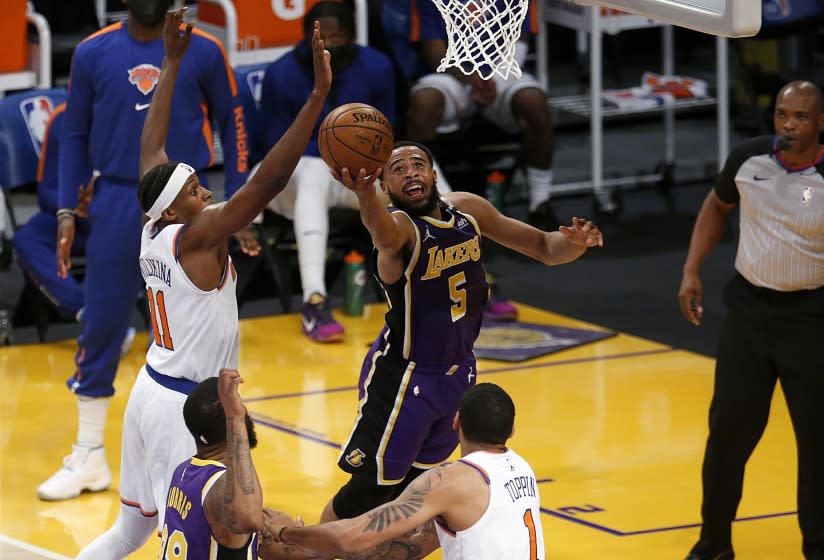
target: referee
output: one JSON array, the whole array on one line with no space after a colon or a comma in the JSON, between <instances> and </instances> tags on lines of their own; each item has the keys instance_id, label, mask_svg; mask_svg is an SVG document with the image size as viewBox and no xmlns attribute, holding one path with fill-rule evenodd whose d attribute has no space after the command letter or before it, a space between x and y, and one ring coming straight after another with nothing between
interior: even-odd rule
<instances>
[{"instance_id":1,"label":"referee","mask_svg":"<svg viewBox=\"0 0 824 560\"><path fill-rule=\"evenodd\" d=\"M734 556L730 529L742 494L745 465L766 427L775 383L780 380L795 432L798 451L798 516L803 539L803 553L807 560L824 559L824 353L820 348L824 340L824 147L819 142L819 132L824 126L824 97L820 89L810 82L796 81L785 85L777 95L774 116L775 136L762 136L743 142L731 152L713 190L707 195L694 226L679 293L681 311L686 319L698 326L702 315L702 287L698 268L721 237L734 204L740 204L740 235L735 265L736 273L723 292L727 312L718 344L713 397L709 413L709 433L703 464L702 526L699 540L686 560L731 560Z\"/></svg>"}]
</instances>

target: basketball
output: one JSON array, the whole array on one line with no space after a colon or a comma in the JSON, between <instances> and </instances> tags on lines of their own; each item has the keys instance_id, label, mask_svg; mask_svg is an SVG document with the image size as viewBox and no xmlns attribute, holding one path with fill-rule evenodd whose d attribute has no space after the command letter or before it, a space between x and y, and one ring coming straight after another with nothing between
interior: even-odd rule
<instances>
[{"instance_id":1,"label":"basketball","mask_svg":"<svg viewBox=\"0 0 824 560\"><path fill-rule=\"evenodd\" d=\"M391 125L384 115L374 107L363 103L350 103L338 107L331 111L319 126L318 145L321 156L328 166L340 172L344 168L348 168L351 176L356 176L362 167L369 175L377 169L383 167L390 157L394 140Z\"/></svg>"}]
</instances>

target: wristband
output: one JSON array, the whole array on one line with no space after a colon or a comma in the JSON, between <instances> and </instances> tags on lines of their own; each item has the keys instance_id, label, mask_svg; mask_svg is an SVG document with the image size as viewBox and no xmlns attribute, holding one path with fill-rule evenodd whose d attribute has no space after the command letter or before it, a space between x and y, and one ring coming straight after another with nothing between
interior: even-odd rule
<instances>
[{"instance_id":1,"label":"wristband","mask_svg":"<svg viewBox=\"0 0 824 560\"><path fill-rule=\"evenodd\" d=\"M74 219L76 214L75 210L67 208L63 208L56 211L56 216L59 220L64 217L70 217Z\"/></svg>"},{"instance_id":2,"label":"wristband","mask_svg":"<svg viewBox=\"0 0 824 560\"><path fill-rule=\"evenodd\" d=\"M288 527L284 525L280 530L278 533L278 535L277 540L280 542L285 544L285 542L283 538L283 531Z\"/></svg>"}]
</instances>

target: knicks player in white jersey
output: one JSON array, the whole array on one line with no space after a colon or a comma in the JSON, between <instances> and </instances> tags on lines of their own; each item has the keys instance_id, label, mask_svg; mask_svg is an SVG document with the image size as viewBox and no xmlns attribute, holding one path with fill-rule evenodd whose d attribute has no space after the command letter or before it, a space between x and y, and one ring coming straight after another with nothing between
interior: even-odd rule
<instances>
[{"instance_id":1,"label":"knicks player in white jersey","mask_svg":"<svg viewBox=\"0 0 824 560\"><path fill-rule=\"evenodd\" d=\"M461 457L458 461L429 470L414 480L398 498L356 517L308 527L283 526L267 518L266 525L276 541L318 554L357 558L361 560L391 557L408 559L424 557L440 546L444 560L543 560L545 556L540 514L540 499L535 474L527 462L505 444L513 432L515 409L512 400L503 389L493 383L479 383L464 394L453 424L459 435Z\"/></svg>"},{"instance_id":2,"label":"knicks player in white jersey","mask_svg":"<svg viewBox=\"0 0 824 560\"><path fill-rule=\"evenodd\" d=\"M201 380L216 376L222 368L238 368L238 317L235 291L236 275L228 251L227 237L247 226L286 185L308 142L331 85L330 55L324 48L316 22L312 42L315 86L290 128L265 157L257 173L225 203L213 204L211 193L201 185L192 167L168 160L165 150L171 104L177 71L191 38L191 25L182 30L183 10L168 14L163 32L165 57L141 137L139 201L149 220L144 226L139 263L145 281L155 337L130 394L124 418L121 451L120 495L122 504L115 525L80 552L79 559L123 558L141 546L163 523L165 497L175 466L195 453L194 443L185 425L182 412L186 396Z\"/></svg>"}]
</instances>

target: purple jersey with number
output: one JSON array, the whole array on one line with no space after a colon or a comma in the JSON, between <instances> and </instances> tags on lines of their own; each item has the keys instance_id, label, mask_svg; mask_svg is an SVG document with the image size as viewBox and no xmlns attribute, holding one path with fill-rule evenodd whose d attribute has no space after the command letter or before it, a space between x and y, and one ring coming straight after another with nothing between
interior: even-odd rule
<instances>
[{"instance_id":1,"label":"purple jersey with number","mask_svg":"<svg viewBox=\"0 0 824 560\"><path fill-rule=\"evenodd\" d=\"M389 298L389 310L385 316L387 330L384 334L386 356L391 359L415 362L418 366L447 367L464 362L471 353L481 327L483 309L488 297L489 288L481 258L481 232L473 217L439 202L443 220L426 217L409 217L417 231L417 240L403 276L392 285L383 285Z\"/></svg>"},{"instance_id":2,"label":"purple jersey with number","mask_svg":"<svg viewBox=\"0 0 824 560\"><path fill-rule=\"evenodd\" d=\"M212 486L226 471L226 467L217 461L205 460L192 457L179 465L174 472L167 497L165 524L162 531L161 558L218 559L230 557L257 559L258 539L257 534L253 534L242 551L224 548L215 540L207 521L203 507L203 503Z\"/></svg>"}]
</instances>

